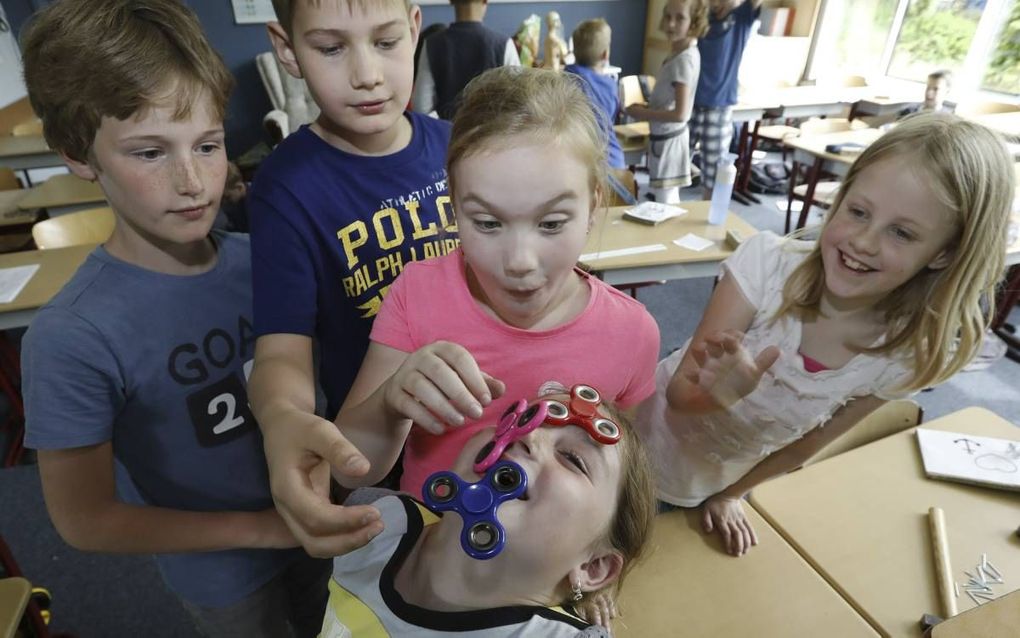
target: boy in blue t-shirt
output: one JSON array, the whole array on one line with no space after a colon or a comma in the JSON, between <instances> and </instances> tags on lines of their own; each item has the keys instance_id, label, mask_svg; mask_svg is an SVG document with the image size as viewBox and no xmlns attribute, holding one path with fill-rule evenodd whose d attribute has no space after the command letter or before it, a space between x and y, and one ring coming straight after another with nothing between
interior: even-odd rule
<instances>
[{"instance_id":1,"label":"boy in blue t-shirt","mask_svg":"<svg viewBox=\"0 0 1020 638\"><path fill-rule=\"evenodd\" d=\"M700 146L701 158L700 166L704 198L710 199L719 159L729 149L733 133L732 108L737 102L738 74L744 50L763 0L709 0L709 31L698 40L701 64L690 124L690 145L692 152L696 146Z\"/></svg>"},{"instance_id":2,"label":"boy in blue t-shirt","mask_svg":"<svg viewBox=\"0 0 1020 638\"><path fill-rule=\"evenodd\" d=\"M262 427L276 499L286 520L305 547L315 555L333 556L365 543L382 528L375 508L343 508L329 503L325 457L334 462L337 471L365 472L365 458L347 444L331 421L340 409L368 349L370 326L391 283L406 263L448 253L459 245L444 171L450 124L405 110L411 95L414 53L421 22L421 11L404 0L309 2L293 0L273 0L279 23L269 23L269 34L281 65L293 76L304 78L322 113L315 122L288 136L259 167L249 196L255 307L256 363L252 378L252 407ZM299 458L274 457L274 439L298 439L307 453ZM325 419L316 415L313 345L317 347L319 381L326 399Z\"/></svg>"},{"instance_id":3,"label":"boy in blue t-shirt","mask_svg":"<svg viewBox=\"0 0 1020 638\"><path fill-rule=\"evenodd\" d=\"M31 104L42 120L46 139L77 176L99 183L117 219L111 237L91 253L69 283L38 313L24 337L22 359L27 445L36 449L45 502L56 529L71 546L88 551L154 553L160 572L206 636L316 636L323 613L331 564L305 555L273 506L260 434L247 404L245 381L254 352L249 247L245 237L210 231L220 203L227 171L223 119L233 78L204 38L196 17L176 0L58 0L37 13L23 35L25 77ZM124 627L123 635L145 633L140 627Z\"/></svg>"},{"instance_id":4,"label":"boy in blue t-shirt","mask_svg":"<svg viewBox=\"0 0 1020 638\"><path fill-rule=\"evenodd\" d=\"M565 71L575 74L583 80L581 85L595 108L599 122L608 139L608 151L607 160L610 167L616 169L622 169L626 167L622 150L613 128L620 106L618 87L615 80L604 73L604 69L609 60L611 37L611 27L602 17L582 21L571 34L574 47L575 63L566 66Z\"/></svg>"}]
</instances>

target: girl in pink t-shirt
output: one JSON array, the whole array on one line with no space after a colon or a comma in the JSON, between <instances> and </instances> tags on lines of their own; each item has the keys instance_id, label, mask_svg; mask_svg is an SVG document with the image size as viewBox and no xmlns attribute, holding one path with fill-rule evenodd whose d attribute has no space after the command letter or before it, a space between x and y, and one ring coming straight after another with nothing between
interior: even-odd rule
<instances>
[{"instance_id":1,"label":"girl in pink t-shirt","mask_svg":"<svg viewBox=\"0 0 1020 638\"><path fill-rule=\"evenodd\" d=\"M350 488L378 482L396 462L406 440L401 489L419 495L423 480L430 472L448 467L471 434L496 421L505 406L498 397L526 394L553 377L572 384L582 377L624 408L651 394L659 340L655 322L641 305L575 268L600 199L605 170L604 138L584 94L573 79L539 70L499 69L482 76L466 91L454 122L447 161L450 186L461 244L459 250L417 266L410 263L391 288L377 318L368 354L336 421L343 435L368 458L372 468L360 478L336 477Z\"/></svg>"},{"instance_id":2,"label":"girl in pink t-shirt","mask_svg":"<svg viewBox=\"0 0 1020 638\"><path fill-rule=\"evenodd\" d=\"M379 313L368 353L333 427L326 421L310 419L290 437L267 446L274 497L281 511L310 554L338 555L364 544L383 529L377 510L331 505L324 481L327 461L338 481L349 488L374 484L390 472L407 440L402 487L416 496L427 473L448 467L471 434L496 421L506 405L500 396L527 396L545 382L556 378L566 384L589 382L607 399L626 409L652 394L659 346L658 327L641 304L575 268L604 192L606 141L586 96L572 76L536 69L496 68L476 78L465 91L452 128L447 169L460 240L447 255L415 265L410 263L393 284Z\"/></svg>"}]
</instances>

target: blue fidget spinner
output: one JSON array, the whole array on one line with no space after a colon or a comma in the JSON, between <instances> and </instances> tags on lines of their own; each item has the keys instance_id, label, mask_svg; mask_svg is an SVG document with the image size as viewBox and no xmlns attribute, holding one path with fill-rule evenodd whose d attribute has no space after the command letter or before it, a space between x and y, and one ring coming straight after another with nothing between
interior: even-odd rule
<instances>
[{"instance_id":1,"label":"blue fidget spinner","mask_svg":"<svg viewBox=\"0 0 1020 638\"><path fill-rule=\"evenodd\" d=\"M510 461L500 461L491 467L477 483L467 483L451 471L442 471L434 473L427 478L422 489L425 506L435 512L454 511L464 519L460 542L466 553L473 558L483 560L492 558L501 552L506 542L505 530L496 517L496 510L505 501L520 498L527 490L527 475L519 465Z\"/></svg>"}]
</instances>

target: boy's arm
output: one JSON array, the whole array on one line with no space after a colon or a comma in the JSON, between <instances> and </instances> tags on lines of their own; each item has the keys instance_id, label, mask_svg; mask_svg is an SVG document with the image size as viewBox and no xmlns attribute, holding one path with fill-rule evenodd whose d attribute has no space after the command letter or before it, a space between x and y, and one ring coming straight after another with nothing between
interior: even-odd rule
<instances>
[{"instance_id":1,"label":"boy's arm","mask_svg":"<svg viewBox=\"0 0 1020 638\"><path fill-rule=\"evenodd\" d=\"M382 530L378 509L369 506L347 507L332 504L329 497L330 466L338 473L347 476L361 476L369 469L366 459L339 431L334 424L313 414L315 406L312 345L311 337L292 334L270 334L259 337L256 343L255 364L249 382L248 391L252 409L262 431L272 493L280 514L310 555L324 557L340 555L361 547Z\"/></svg>"},{"instance_id":2,"label":"boy's arm","mask_svg":"<svg viewBox=\"0 0 1020 638\"><path fill-rule=\"evenodd\" d=\"M670 110L654 110L643 104L633 104L625 109L627 115L636 119L661 122L684 123L689 119L689 107L691 91L687 84L679 82L674 82L675 95L674 108Z\"/></svg>"},{"instance_id":3,"label":"boy's arm","mask_svg":"<svg viewBox=\"0 0 1020 638\"><path fill-rule=\"evenodd\" d=\"M691 339L690 344L671 380L666 391L667 402L672 409L684 414L702 414L726 408L719 400L719 389L725 393L726 388L712 388L713 380L706 377L702 369L707 357L721 358L724 354L710 350L721 350L724 346L710 345L706 346L706 342L717 343L721 333L725 342L732 342L727 337L735 331L742 334L750 327L757 311L740 289L733 276L727 271L714 290L700 322ZM727 353L743 359L737 367L729 385L740 386L741 391L746 390L748 385L754 385L779 354L777 349L770 347L758 355L752 362L748 362L745 351Z\"/></svg>"},{"instance_id":4,"label":"boy's arm","mask_svg":"<svg viewBox=\"0 0 1020 638\"><path fill-rule=\"evenodd\" d=\"M708 499L702 505L702 522L706 532L717 531L721 536L728 552L735 555L743 554L757 542L754 532L743 513L742 498L754 488L769 479L801 467L805 462L872 412L886 402L874 396L865 396L851 401L839 409L828 422L814 428L798 440L769 455L736 482Z\"/></svg>"},{"instance_id":5,"label":"boy's arm","mask_svg":"<svg viewBox=\"0 0 1020 638\"><path fill-rule=\"evenodd\" d=\"M114 476L114 460L111 441L92 446L57 450L38 450L38 462L47 509L57 530L66 542L79 550L126 553L158 553L212 551L240 548L284 548L297 546L297 542L274 508L253 512L196 512L122 503L116 496Z\"/></svg>"}]
</instances>

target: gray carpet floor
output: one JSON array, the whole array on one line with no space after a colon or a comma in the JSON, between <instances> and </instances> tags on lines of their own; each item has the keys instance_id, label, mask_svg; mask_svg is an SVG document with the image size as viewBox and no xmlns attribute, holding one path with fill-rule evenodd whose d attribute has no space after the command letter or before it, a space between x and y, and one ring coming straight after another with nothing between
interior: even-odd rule
<instances>
[{"instance_id":1,"label":"gray carpet floor","mask_svg":"<svg viewBox=\"0 0 1020 638\"><path fill-rule=\"evenodd\" d=\"M52 594L53 630L73 633L82 638L105 638L142 635L154 638L191 638L197 635L180 604L164 587L151 561L147 557L88 554L73 550L60 540L50 522L42 501L37 471L33 465L0 470L0 532L9 544L24 573L36 584L47 587ZM945 384L917 396L928 420L970 406L983 406L1020 425L1020 364L1002 358L983 371L961 373ZM637 295L659 321L664 354L681 343L694 331L712 289L711 279L694 279L641 289ZM732 210L760 229L782 230L784 216L774 205L775 197L764 197L762 205L747 207L734 202ZM700 191L695 188L684 191L685 199L699 199ZM1020 326L1020 312L1015 309L1011 318Z\"/></svg>"}]
</instances>

